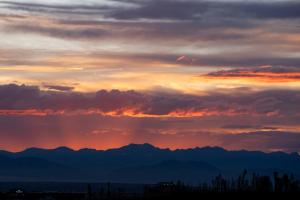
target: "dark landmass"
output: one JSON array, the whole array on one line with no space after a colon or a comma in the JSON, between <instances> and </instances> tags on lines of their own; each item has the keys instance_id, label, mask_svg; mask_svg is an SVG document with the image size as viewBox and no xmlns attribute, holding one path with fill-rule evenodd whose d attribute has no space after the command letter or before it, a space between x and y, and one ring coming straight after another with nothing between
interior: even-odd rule
<instances>
[{"instance_id":1,"label":"dark landmass","mask_svg":"<svg viewBox=\"0 0 300 200\"><path fill-rule=\"evenodd\" d=\"M295 179L292 175L280 174L278 172L274 172L273 177L265 176L261 176L254 173L250 173L246 170L235 179L228 180L221 175L214 177L211 182L200 184L197 186L188 185L180 181L174 182L161 182L157 184L113 184L109 183L103 184L66 183L5 183L0 184L0 187L14 187L16 188L0 192L0 199L13 200L100 200L105 199L109 200L114 199L118 200L123 199L141 199L199 199L209 197L209 198L214 197L222 198L227 197L250 198L262 197L263 194L267 194L269 198L278 197L286 198L293 195L294 196L300 194L300 182ZM23 188L15 186L19 186L23 184Z\"/></svg>"},{"instance_id":2,"label":"dark landmass","mask_svg":"<svg viewBox=\"0 0 300 200\"><path fill-rule=\"evenodd\" d=\"M245 169L250 173L256 173L260 175L272 176L274 171L282 173L292 174L298 180L300 176L300 156L296 153L287 153L281 152L267 153L256 151L228 151L218 147L211 147L173 150L157 148L149 144L131 144L120 148L102 151L91 149L83 149L76 151L66 147L62 147L50 150L35 148L31 148L21 152L14 153L6 151L0 151L0 181L32 182L67 182L104 182L153 184L158 182L175 181L180 180L186 183L195 185L208 181L220 174L227 178L232 178L237 177L239 173Z\"/></svg>"}]
</instances>

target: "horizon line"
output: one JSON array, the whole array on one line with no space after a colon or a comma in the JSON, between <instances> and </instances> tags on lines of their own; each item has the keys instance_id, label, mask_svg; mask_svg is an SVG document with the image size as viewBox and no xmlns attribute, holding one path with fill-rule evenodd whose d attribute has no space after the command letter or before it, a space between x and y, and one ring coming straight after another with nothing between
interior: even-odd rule
<instances>
[{"instance_id":1,"label":"horizon line","mask_svg":"<svg viewBox=\"0 0 300 200\"><path fill-rule=\"evenodd\" d=\"M211 145L203 146L198 146L183 148L174 148L174 149L166 147L159 147L154 145L150 143L128 143L127 145L123 145L118 147L114 147L105 149L100 149L87 147L79 148L74 148L66 146L60 146L48 148L44 147L30 147L20 150L14 151L10 150L0 149L0 151L3 151L11 153L21 153L31 149L46 150L51 151L61 149L67 149L74 152L78 152L84 150L91 150L99 152L103 152L113 150L118 150L126 147L133 146L143 146L147 145L160 150L166 150L174 152L175 151L184 150L203 149L207 148L214 149L220 149L229 152L239 152L243 151L248 152L258 152L268 154L276 153L295 154L295 153L299 155L300 157L300 152L289 152L277 150L278 151L269 151L257 150L237 149L227 149L223 147L219 146L209 146Z\"/></svg>"}]
</instances>

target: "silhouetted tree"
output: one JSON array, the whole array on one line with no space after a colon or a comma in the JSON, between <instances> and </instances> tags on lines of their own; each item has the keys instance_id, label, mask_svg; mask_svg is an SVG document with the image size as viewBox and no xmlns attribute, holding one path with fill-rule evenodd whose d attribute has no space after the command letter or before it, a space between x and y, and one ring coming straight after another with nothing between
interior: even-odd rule
<instances>
[{"instance_id":1,"label":"silhouetted tree","mask_svg":"<svg viewBox=\"0 0 300 200\"><path fill-rule=\"evenodd\" d=\"M107 184L107 196L110 197L111 195L111 183L109 181Z\"/></svg>"},{"instance_id":2,"label":"silhouetted tree","mask_svg":"<svg viewBox=\"0 0 300 200\"><path fill-rule=\"evenodd\" d=\"M273 186L269 176L262 176L260 177L256 177L256 187L255 191L258 192L272 192L273 190Z\"/></svg>"},{"instance_id":3,"label":"silhouetted tree","mask_svg":"<svg viewBox=\"0 0 300 200\"><path fill-rule=\"evenodd\" d=\"M91 184L88 184L87 187L87 199L90 200L92 199L92 191Z\"/></svg>"}]
</instances>

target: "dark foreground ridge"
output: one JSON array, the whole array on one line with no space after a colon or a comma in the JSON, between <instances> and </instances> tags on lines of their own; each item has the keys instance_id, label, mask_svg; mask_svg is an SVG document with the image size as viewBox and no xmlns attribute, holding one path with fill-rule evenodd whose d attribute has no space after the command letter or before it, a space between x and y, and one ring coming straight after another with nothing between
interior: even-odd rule
<instances>
[{"instance_id":1,"label":"dark foreground ridge","mask_svg":"<svg viewBox=\"0 0 300 200\"><path fill-rule=\"evenodd\" d=\"M148 184L131 186L131 190L127 185L118 185L109 183L105 184L85 184L85 191L76 190L72 192L63 189L62 184L60 187L61 191L54 191L50 192L45 190L43 191L27 191L22 188L17 188L4 192L0 193L0 199L13 200L78 200L125 199L197 199L208 196L217 196L222 197L226 196L231 197L241 197L245 198L255 196L260 196L266 193L269 197L278 196L286 197L290 195L300 194L300 182L295 180L293 176L285 174L281 175L274 171L273 177L265 176L260 176L256 174L249 174L246 170L235 179L227 180L221 175L219 175L210 182L201 184L196 186L187 185L180 181L174 182L163 182L156 184ZM65 183L65 187L70 185ZM135 186L137 190L133 190Z\"/></svg>"}]
</instances>

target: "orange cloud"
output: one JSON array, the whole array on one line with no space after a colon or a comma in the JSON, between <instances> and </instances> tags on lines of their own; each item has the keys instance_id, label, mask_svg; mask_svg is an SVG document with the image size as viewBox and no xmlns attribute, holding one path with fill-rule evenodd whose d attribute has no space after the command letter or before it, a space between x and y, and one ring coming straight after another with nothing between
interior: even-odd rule
<instances>
[{"instance_id":1,"label":"orange cloud","mask_svg":"<svg viewBox=\"0 0 300 200\"><path fill-rule=\"evenodd\" d=\"M90 109L82 110L84 109L74 110L63 110L41 109L26 109L14 110L16 109L8 110L0 110L0 116L41 116L62 115L68 116L85 115L97 115L115 117L123 117L144 118L189 118L196 117L219 116L226 116L249 115L262 115L258 113L246 111L242 112L232 109L227 110L223 111L216 109L209 109L197 110L189 109L191 110L177 109L165 114L151 114L141 110L137 108L123 108L110 111L103 111L99 109ZM268 116L275 116L279 114L275 110L274 112L264 113Z\"/></svg>"},{"instance_id":2,"label":"orange cloud","mask_svg":"<svg viewBox=\"0 0 300 200\"><path fill-rule=\"evenodd\" d=\"M131 91L124 91L114 90L110 91L102 90L95 93L82 93L70 91L66 92L56 91L42 91L38 87L21 85L21 86L11 84L0 86L0 115L9 116L9 115L20 116L26 115L31 116L65 115L65 116L88 115L96 115L116 117L155 118L179 118L217 116L233 116L244 115L274 117L281 116L297 116L300 108L298 102L299 96L297 91L268 91L254 92L250 91L242 93L238 91L232 90L232 94L224 93L214 93L202 95L190 95L179 93L146 93Z\"/></svg>"},{"instance_id":3,"label":"orange cloud","mask_svg":"<svg viewBox=\"0 0 300 200\"><path fill-rule=\"evenodd\" d=\"M42 110L36 109L27 109L23 110L0 110L0 115L5 116L10 116L8 115L17 116L39 116L56 115L61 115L65 113L66 112L62 110L60 111L56 111L49 109Z\"/></svg>"},{"instance_id":4,"label":"orange cloud","mask_svg":"<svg viewBox=\"0 0 300 200\"><path fill-rule=\"evenodd\" d=\"M206 79L223 79L232 80L232 79L244 81L269 82L300 82L300 71L298 68L290 67L280 67L264 66L260 66L262 67L254 68L243 68L239 69L223 70L214 72L201 76L202 77Z\"/></svg>"}]
</instances>

